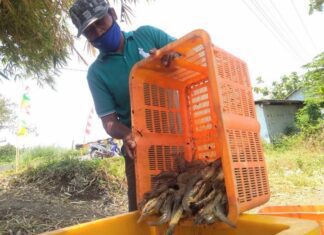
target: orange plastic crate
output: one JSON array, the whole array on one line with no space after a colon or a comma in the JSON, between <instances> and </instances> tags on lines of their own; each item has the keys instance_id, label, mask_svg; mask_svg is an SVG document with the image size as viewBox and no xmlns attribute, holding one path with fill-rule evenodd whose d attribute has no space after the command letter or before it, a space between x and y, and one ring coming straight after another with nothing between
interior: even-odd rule
<instances>
[{"instance_id":1,"label":"orange plastic crate","mask_svg":"<svg viewBox=\"0 0 324 235\"><path fill-rule=\"evenodd\" d=\"M264 156L259 135L259 126L256 117L251 85L249 78L246 64L241 60L225 51L213 45L208 34L202 30L196 30L159 50L156 56L148 58L136 64L131 71L130 80L131 105L132 109L132 130L137 142L136 156L136 173L137 201L141 201L145 192L150 191L154 183L151 178L162 171L175 169L174 157L180 155L189 161L193 159L206 159L212 161L221 157L225 177L225 181L229 205L229 218L235 222L240 213L260 205L268 201L270 194ZM160 62L161 57L171 51L179 52L182 56L174 60L170 68L164 68Z\"/></svg>"}]
</instances>

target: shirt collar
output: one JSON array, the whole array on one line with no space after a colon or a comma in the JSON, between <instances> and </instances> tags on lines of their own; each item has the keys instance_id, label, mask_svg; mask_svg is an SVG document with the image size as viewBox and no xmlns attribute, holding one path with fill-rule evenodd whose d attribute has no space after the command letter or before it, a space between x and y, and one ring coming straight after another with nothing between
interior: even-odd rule
<instances>
[{"instance_id":1,"label":"shirt collar","mask_svg":"<svg viewBox=\"0 0 324 235\"><path fill-rule=\"evenodd\" d=\"M122 31L124 38L124 50L126 46L128 40L133 38L133 31L127 32ZM97 58L99 60L103 60L104 57L107 56L120 55L121 53L114 52L110 53L100 52Z\"/></svg>"},{"instance_id":2,"label":"shirt collar","mask_svg":"<svg viewBox=\"0 0 324 235\"><path fill-rule=\"evenodd\" d=\"M127 41L129 38L133 38L133 31L129 31L131 32L123 32L124 37Z\"/></svg>"}]
</instances>

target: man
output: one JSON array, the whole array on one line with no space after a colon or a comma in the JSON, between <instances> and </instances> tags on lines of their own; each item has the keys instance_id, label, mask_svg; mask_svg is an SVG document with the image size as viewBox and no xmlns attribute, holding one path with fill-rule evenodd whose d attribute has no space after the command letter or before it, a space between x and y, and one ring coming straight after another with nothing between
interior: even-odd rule
<instances>
[{"instance_id":1,"label":"man","mask_svg":"<svg viewBox=\"0 0 324 235\"><path fill-rule=\"evenodd\" d=\"M113 138L119 139L123 139L123 152L125 156L125 167L128 185L129 211L137 210L134 161L134 151L136 147L136 143L132 135L131 128L130 100L128 79L130 71L134 64L153 53L160 48L175 40L175 39L158 29L150 26L143 26L132 32L122 32L119 26L116 22L117 17L114 9L110 7L106 0L76 0L70 10L70 15L74 24L78 30L78 36L82 35L86 37L89 42L100 51L96 61L90 66L87 77L90 90L92 94L97 114L101 118L103 126L108 134ZM162 63L166 66L179 54L171 53L162 58Z\"/></svg>"}]
</instances>

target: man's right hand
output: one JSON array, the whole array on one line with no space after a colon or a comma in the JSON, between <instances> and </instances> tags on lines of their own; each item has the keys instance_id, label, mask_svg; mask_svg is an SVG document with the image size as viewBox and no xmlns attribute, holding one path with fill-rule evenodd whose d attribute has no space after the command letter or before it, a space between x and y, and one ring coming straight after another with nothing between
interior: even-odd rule
<instances>
[{"instance_id":1,"label":"man's right hand","mask_svg":"<svg viewBox=\"0 0 324 235\"><path fill-rule=\"evenodd\" d=\"M129 128L123 124L118 120L117 115L116 113L113 113L106 116L102 117L101 118L103 125L107 133L108 134L112 137L118 139L122 139L127 156L134 160L135 154L136 143L134 137L131 132L130 128Z\"/></svg>"},{"instance_id":2,"label":"man's right hand","mask_svg":"<svg viewBox=\"0 0 324 235\"><path fill-rule=\"evenodd\" d=\"M135 156L136 143L132 134L131 132L130 134L129 134L123 138L123 141L126 153L132 160L133 158L134 160Z\"/></svg>"}]
</instances>

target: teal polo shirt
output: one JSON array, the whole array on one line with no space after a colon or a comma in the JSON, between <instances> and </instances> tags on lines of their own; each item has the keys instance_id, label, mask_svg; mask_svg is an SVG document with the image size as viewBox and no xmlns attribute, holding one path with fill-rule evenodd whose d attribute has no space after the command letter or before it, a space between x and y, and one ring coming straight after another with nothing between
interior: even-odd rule
<instances>
[{"instance_id":1,"label":"teal polo shirt","mask_svg":"<svg viewBox=\"0 0 324 235\"><path fill-rule=\"evenodd\" d=\"M94 101L96 112L100 118L116 112L119 119L125 126L131 127L130 101L129 86L129 75L132 67L136 63L149 55L149 51L154 48L160 49L176 39L161 30L151 26L143 26L134 31L128 32L123 32L124 38L124 48L123 53L100 53L95 61L89 68L87 78L89 87Z\"/></svg>"}]
</instances>

